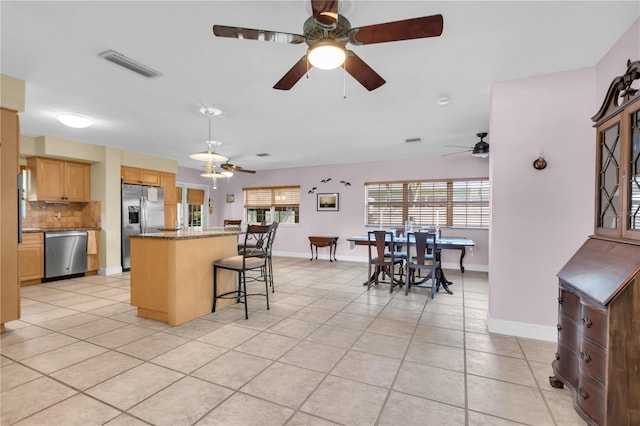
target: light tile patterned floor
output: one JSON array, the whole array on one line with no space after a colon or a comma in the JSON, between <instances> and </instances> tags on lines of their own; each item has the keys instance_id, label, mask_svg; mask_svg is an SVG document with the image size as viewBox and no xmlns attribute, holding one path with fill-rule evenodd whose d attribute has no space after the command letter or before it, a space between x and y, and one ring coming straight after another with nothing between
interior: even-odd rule
<instances>
[{"instance_id":1,"label":"light tile patterned floor","mask_svg":"<svg viewBox=\"0 0 640 426\"><path fill-rule=\"evenodd\" d=\"M487 333L486 329L488 294L487 273L447 271L454 294L438 293L432 301L424 289L415 289L407 296L397 287L392 295L385 284L368 291L362 285L368 269L364 263L315 261L282 257L274 259L276 291L271 297L271 309L267 311L263 297L249 299L250 319L246 321L240 304L176 327L137 317L135 309L129 305L129 275L81 277L22 288L22 320L8 323L8 332L0 336L1 425L215 425L517 425L585 425L572 408L570 391L551 388L548 382L555 344Z\"/></svg>"}]
</instances>

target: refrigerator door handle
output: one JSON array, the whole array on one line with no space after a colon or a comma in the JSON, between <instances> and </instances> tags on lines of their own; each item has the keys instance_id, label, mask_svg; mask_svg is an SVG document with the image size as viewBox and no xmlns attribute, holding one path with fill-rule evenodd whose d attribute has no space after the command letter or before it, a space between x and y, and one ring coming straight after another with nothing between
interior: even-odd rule
<instances>
[{"instance_id":1,"label":"refrigerator door handle","mask_svg":"<svg viewBox=\"0 0 640 426\"><path fill-rule=\"evenodd\" d=\"M145 198L141 196L140 201L140 233L146 233L146 207Z\"/></svg>"}]
</instances>

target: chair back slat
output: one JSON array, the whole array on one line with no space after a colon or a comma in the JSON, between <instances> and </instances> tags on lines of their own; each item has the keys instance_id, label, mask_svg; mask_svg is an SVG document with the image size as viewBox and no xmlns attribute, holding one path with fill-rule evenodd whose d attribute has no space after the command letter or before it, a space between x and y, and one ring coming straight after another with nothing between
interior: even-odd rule
<instances>
[{"instance_id":1,"label":"chair back slat","mask_svg":"<svg viewBox=\"0 0 640 426\"><path fill-rule=\"evenodd\" d=\"M425 232L416 232L407 234L407 238L415 240L414 248L416 252L415 256L411 257L411 246L409 243L408 248L407 257L416 264L421 265L425 265L427 260L431 263L434 259L434 255L437 251L437 241L435 233Z\"/></svg>"}]
</instances>

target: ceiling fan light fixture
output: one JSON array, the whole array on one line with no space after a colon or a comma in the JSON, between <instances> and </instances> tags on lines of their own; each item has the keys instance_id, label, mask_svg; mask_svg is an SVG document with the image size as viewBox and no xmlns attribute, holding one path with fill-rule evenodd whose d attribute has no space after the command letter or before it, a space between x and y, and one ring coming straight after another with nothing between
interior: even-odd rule
<instances>
[{"instance_id":1,"label":"ceiling fan light fixture","mask_svg":"<svg viewBox=\"0 0 640 426\"><path fill-rule=\"evenodd\" d=\"M344 63L346 57L346 53L343 45L333 40L328 39L320 41L311 47L310 47L307 55L309 61L314 67L326 70L334 69L340 66Z\"/></svg>"},{"instance_id":2,"label":"ceiling fan light fixture","mask_svg":"<svg viewBox=\"0 0 640 426\"><path fill-rule=\"evenodd\" d=\"M63 124L69 127L76 128L85 128L89 127L93 124L93 120L88 117L79 114L73 113L60 113L56 115L56 119Z\"/></svg>"},{"instance_id":3,"label":"ceiling fan light fixture","mask_svg":"<svg viewBox=\"0 0 640 426\"><path fill-rule=\"evenodd\" d=\"M477 143L474 147L471 155L474 157L481 158L487 158L489 155L489 144L486 142L482 141Z\"/></svg>"},{"instance_id":4,"label":"ceiling fan light fixture","mask_svg":"<svg viewBox=\"0 0 640 426\"><path fill-rule=\"evenodd\" d=\"M217 171L214 171L210 173L204 173L200 175L201 177L217 179L215 178L221 178L228 177L222 173Z\"/></svg>"},{"instance_id":5,"label":"ceiling fan light fixture","mask_svg":"<svg viewBox=\"0 0 640 426\"><path fill-rule=\"evenodd\" d=\"M224 171L219 172L226 177L231 177L235 174L233 172L226 170L222 170Z\"/></svg>"}]
</instances>

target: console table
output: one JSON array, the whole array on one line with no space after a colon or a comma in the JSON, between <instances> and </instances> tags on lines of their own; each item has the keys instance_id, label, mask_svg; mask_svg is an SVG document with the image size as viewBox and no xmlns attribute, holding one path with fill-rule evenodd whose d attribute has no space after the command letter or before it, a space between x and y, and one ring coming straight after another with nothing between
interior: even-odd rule
<instances>
[{"instance_id":1,"label":"console table","mask_svg":"<svg viewBox=\"0 0 640 426\"><path fill-rule=\"evenodd\" d=\"M338 236L309 236L310 245L311 253L311 257L310 261L314 259L313 254L313 249L315 245L316 253L315 258L317 261L318 255L318 247L329 247L329 259L331 263L333 260L337 261L335 254L336 252Z\"/></svg>"}]
</instances>

